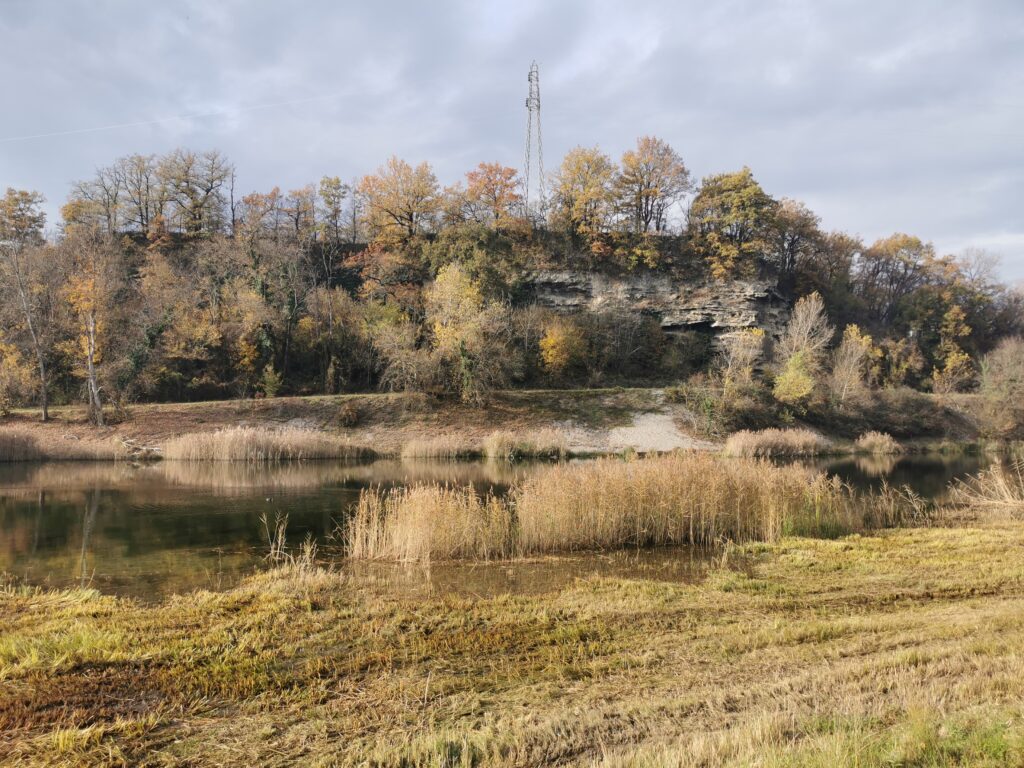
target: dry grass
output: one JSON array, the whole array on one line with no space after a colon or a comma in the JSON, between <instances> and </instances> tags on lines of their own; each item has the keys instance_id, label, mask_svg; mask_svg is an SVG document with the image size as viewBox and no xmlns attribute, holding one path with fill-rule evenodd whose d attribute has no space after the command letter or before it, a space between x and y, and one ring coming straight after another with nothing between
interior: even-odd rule
<instances>
[{"instance_id":1,"label":"dry grass","mask_svg":"<svg viewBox=\"0 0 1024 768\"><path fill-rule=\"evenodd\" d=\"M362 559L389 559L408 562L466 558L485 559L510 556L513 543L513 523L507 505L493 495L481 496L471 487L456 488L437 485L419 485L411 487L362 492L354 517L349 522L347 552L352 557Z\"/></svg>"},{"instance_id":2,"label":"dry grass","mask_svg":"<svg viewBox=\"0 0 1024 768\"><path fill-rule=\"evenodd\" d=\"M744 430L734 433L727 439L724 449L724 455L731 457L792 457L821 455L834 451L831 443L819 434L807 429L778 429L773 428L756 431Z\"/></svg>"},{"instance_id":3,"label":"dry grass","mask_svg":"<svg viewBox=\"0 0 1024 768\"><path fill-rule=\"evenodd\" d=\"M824 768L834 766L1003 766L1024 764L1024 624L1024 582L1020 579L1024 523L1011 521L979 527L894 530L835 541L794 538L740 546L700 584L596 575L539 595L475 598L417 592L414 596L337 572L291 566L252 578L227 593L200 592L149 605L86 591L0 590L0 765L219 765L529 766L562 765Z\"/></svg>"},{"instance_id":4,"label":"dry grass","mask_svg":"<svg viewBox=\"0 0 1024 768\"><path fill-rule=\"evenodd\" d=\"M9 426L0 426L0 462L53 461L78 461L111 460L120 458L121 454L113 443L82 442L78 440L58 438L51 432L37 432L28 428Z\"/></svg>"},{"instance_id":5,"label":"dry grass","mask_svg":"<svg viewBox=\"0 0 1024 768\"><path fill-rule=\"evenodd\" d=\"M504 431L495 431L484 440L484 454L491 459L514 461L526 458L535 458L558 459L566 457L569 453L567 441L563 433L555 429L541 429L526 436Z\"/></svg>"},{"instance_id":6,"label":"dry grass","mask_svg":"<svg viewBox=\"0 0 1024 768\"><path fill-rule=\"evenodd\" d=\"M206 433L193 433L182 435L165 443L163 453L165 459L195 461L238 461L255 462L357 458L371 454L369 450L321 433L308 430L288 428L278 430L260 427L237 427Z\"/></svg>"},{"instance_id":7,"label":"dry grass","mask_svg":"<svg viewBox=\"0 0 1024 768\"><path fill-rule=\"evenodd\" d=\"M856 495L837 481L796 466L777 466L763 460L748 459L726 462L705 453L678 453L630 461L608 458L543 468L518 481L505 498L483 497L472 488L452 488L435 484L405 488L364 490L346 533L349 554L355 558L419 561L465 557L512 557L554 552L686 544L711 545L727 541L774 541L787 532L832 536L867 526L887 525L924 516L915 498L887 488L877 495Z\"/></svg>"},{"instance_id":8,"label":"dry grass","mask_svg":"<svg viewBox=\"0 0 1024 768\"><path fill-rule=\"evenodd\" d=\"M413 439L407 442L401 448L401 458L427 458L448 460L479 457L482 451L479 445L456 435L442 434L426 438Z\"/></svg>"},{"instance_id":9,"label":"dry grass","mask_svg":"<svg viewBox=\"0 0 1024 768\"><path fill-rule=\"evenodd\" d=\"M976 510L1008 513L1015 516L1024 516L1024 460L1006 464L998 463L970 478L956 483L951 490L951 498L953 502Z\"/></svg>"},{"instance_id":10,"label":"dry grass","mask_svg":"<svg viewBox=\"0 0 1024 768\"><path fill-rule=\"evenodd\" d=\"M904 452L903 446L890 435L886 433L875 431L869 431L859 436L854 444L854 449L857 453L877 455L896 455Z\"/></svg>"}]
</instances>

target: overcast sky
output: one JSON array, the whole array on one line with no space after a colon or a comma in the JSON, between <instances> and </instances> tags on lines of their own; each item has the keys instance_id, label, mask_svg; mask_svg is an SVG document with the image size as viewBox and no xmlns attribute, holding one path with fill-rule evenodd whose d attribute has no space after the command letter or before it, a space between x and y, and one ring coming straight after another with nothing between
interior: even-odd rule
<instances>
[{"instance_id":1,"label":"overcast sky","mask_svg":"<svg viewBox=\"0 0 1024 768\"><path fill-rule=\"evenodd\" d=\"M327 174L351 178L373 170L391 154L432 163L442 183L451 183L482 159L521 167L524 155L526 74L532 58L540 64L545 160L548 170L575 144L598 146L616 158L642 134L655 134L674 145L697 177L749 165L769 194L803 199L827 226L873 239L899 230L916 234L946 253L976 245L1002 255L1004 278L1024 280L1024 0L923 0L747 2L566 2L525 0L446 2L305 2L0 0L0 185L41 190L54 217L71 183L124 154L162 152L178 147L222 150L236 165L242 191L296 188Z\"/></svg>"}]
</instances>

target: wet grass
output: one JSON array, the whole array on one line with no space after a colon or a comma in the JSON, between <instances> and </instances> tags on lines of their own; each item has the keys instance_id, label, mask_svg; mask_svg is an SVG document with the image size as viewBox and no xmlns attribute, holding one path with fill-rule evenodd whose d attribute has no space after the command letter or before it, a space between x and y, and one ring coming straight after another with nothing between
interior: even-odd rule
<instances>
[{"instance_id":1,"label":"wet grass","mask_svg":"<svg viewBox=\"0 0 1024 768\"><path fill-rule=\"evenodd\" d=\"M791 538L736 547L700 585L593 577L544 595L479 599L420 596L413 598L333 572L295 564L252 578L228 593L200 592L149 606L84 590L47 592L13 588L0 592L0 763L43 765L544 765L1017 765L1024 761L1024 630L1019 619L1024 609L1024 523L1007 521L901 530L830 540Z\"/></svg>"}]
</instances>

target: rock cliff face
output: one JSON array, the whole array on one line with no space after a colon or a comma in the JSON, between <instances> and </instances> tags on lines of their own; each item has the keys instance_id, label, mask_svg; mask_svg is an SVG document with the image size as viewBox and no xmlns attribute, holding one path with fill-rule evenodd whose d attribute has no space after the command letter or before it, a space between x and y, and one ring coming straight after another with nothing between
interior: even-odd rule
<instances>
[{"instance_id":1,"label":"rock cliff face","mask_svg":"<svg viewBox=\"0 0 1024 768\"><path fill-rule=\"evenodd\" d=\"M695 330L711 333L719 337L748 328L759 327L776 337L789 317L789 303L778 289L777 282L769 279L719 281L709 278L685 279L668 275L641 273L625 275L610 275L593 272L548 270L533 273L529 281L538 304L563 312L614 310L640 313L656 318L667 333Z\"/></svg>"}]
</instances>

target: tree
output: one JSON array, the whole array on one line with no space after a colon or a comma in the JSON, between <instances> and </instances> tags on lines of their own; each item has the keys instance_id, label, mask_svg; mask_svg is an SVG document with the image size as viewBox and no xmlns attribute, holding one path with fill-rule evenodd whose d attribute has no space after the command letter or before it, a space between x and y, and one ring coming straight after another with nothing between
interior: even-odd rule
<instances>
[{"instance_id":1,"label":"tree","mask_svg":"<svg viewBox=\"0 0 1024 768\"><path fill-rule=\"evenodd\" d=\"M64 293L73 315L74 337L68 345L70 353L80 361L86 386L90 415L97 427L104 425L102 389L99 370L106 357L113 353L112 345L120 330L115 321L121 291L127 274L123 252L113 238L97 229L75 227L60 245L61 260L64 271Z\"/></svg>"},{"instance_id":2,"label":"tree","mask_svg":"<svg viewBox=\"0 0 1024 768\"><path fill-rule=\"evenodd\" d=\"M168 219L176 224L179 230L190 236L197 236L217 232L224 226L226 201L222 189L232 176L233 168L221 154L215 151L199 153L177 148L158 162L157 171L166 191L170 207Z\"/></svg>"},{"instance_id":3,"label":"tree","mask_svg":"<svg viewBox=\"0 0 1024 768\"><path fill-rule=\"evenodd\" d=\"M845 328L842 339L832 356L832 365L829 381L829 387L833 401L841 407L845 406L849 401L857 398L865 391L869 365L874 354L872 338L866 334L856 325L851 324Z\"/></svg>"},{"instance_id":4,"label":"tree","mask_svg":"<svg viewBox=\"0 0 1024 768\"><path fill-rule=\"evenodd\" d=\"M366 204L364 215L368 229L375 240L385 245L401 244L431 227L432 221L440 208L440 192L437 180L430 166L425 162L414 167L405 161L393 156L376 173L363 177L358 188Z\"/></svg>"},{"instance_id":5,"label":"tree","mask_svg":"<svg viewBox=\"0 0 1024 768\"><path fill-rule=\"evenodd\" d=\"M0 296L8 306L16 303L20 310L20 318L28 338L28 344L35 361L39 382L39 396L41 420L48 421L49 372L47 359L52 343L51 335L55 288L54 271L47 266L41 246L45 214L41 209L43 198L39 193L8 188L0 204Z\"/></svg>"},{"instance_id":6,"label":"tree","mask_svg":"<svg viewBox=\"0 0 1024 768\"><path fill-rule=\"evenodd\" d=\"M466 173L466 184L465 196L471 217L481 223L502 224L515 217L522 205L522 183L516 169L496 163L481 162L477 168Z\"/></svg>"},{"instance_id":7,"label":"tree","mask_svg":"<svg viewBox=\"0 0 1024 768\"><path fill-rule=\"evenodd\" d=\"M319 183L320 219L320 229L324 240L328 243L342 243L345 224L345 215L344 202L350 191L348 185L342 183L338 176L330 177L324 176Z\"/></svg>"},{"instance_id":8,"label":"tree","mask_svg":"<svg viewBox=\"0 0 1024 768\"><path fill-rule=\"evenodd\" d=\"M980 386L982 423L986 433L995 437L1012 439L1024 437L1024 337L1010 337L1001 341L997 347L983 358L981 366Z\"/></svg>"},{"instance_id":9,"label":"tree","mask_svg":"<svg viewBox=\"0 0 1024 768\"><path fill-rule=\"evenodd\" d=\"M554 177L555 218L574 237L586 239L598 234L606 229L611 212L611 204L613 199L612 186L616 171L613 161L597 148L576 147L567 153Z\"/></svg>"},{"instance_id":10,"label":"tree","mask_svg":"<svg viewBox=\"0 0 1024 768\"><path fill-rule=\"evenodd\" d=\"M629 227L634 233L647 233L653 228L655 232L661 233L667 228L669 208L683 198L692 188L690 174L678 153L668 144L662 140L651 136L644 136L637 140L637 148L624 152L621 162L621 170L615 181L615 191L618 205L628 221Z\"/></svg>"},{"instance_id":11,"label":"tree","mask_svg":"<svg viewBox=\"0 0 1024 768\"><path fill-rule=\"evenodd\" d=\"M771 238L777 204L754 179L750 169L745 167L741 171L705 177L689 211L689 233L696 249L706 260L713 276L723 280L748 266L756 259L765 257L771 252Z\"/></svg>"},{"instance_id":12,"label":"tree","mask_svg":"<svg viewBox=\"0 0 1024 768\"><path fill-rule=\"evenodd\" d=\"M724 393L727 397L741 394L752 386L755 367L764 354L765 332L760 328L748 328L728 335L723 338L723 347L720 354L719 369Z\"/></svg>"},{"instance_id":13,"label":"tree","mask_svg":"<svg viewBox=\"0 0 1024 768\"><path fill-rule=\"evenodd\" d=\"M543 369L550 375L556 378L560 378L582 363L587 353L587 341L582 329L571 318L559 317L549 322L539 342L539 348Z\"/></svg>"},{"instance_id":14,"label":"tree","mask_svg":"<svg viewBox=\"0 0 1024 768\"><path fill-rule=\"evenodd\" d=\"M505 308L497 303L485 301L478 287L458 264L448 264L440 270L435 280L425 291L426 322L431 332L431 347L441 366L446 390L456 392L464 402L479 402L488 391L504 384L509 368L509 352L506 338L510 325Z\"/></svg>"},{"instance_id":15,"label":"tree","mask_svg":"<svg viewBox=\"0 0 1024 768\"><path fill-rule=\"evenodd\" d=\"M803 268L805 262L820 252L820 242L822 235L819 229L820 219L801 202L784 197L779 202L775 212L775 218L773 230L773 256L779 268L781 279L791 286L797 272Z\"/></svg>"},{"instance_id":16,"label":"tree","mask_svg":"<svg viewBox=\"0 0 1024 768\"><path fill-rule=\"evenodd\" d=\"M860 255L853 267L854 290L864 304L868 320L878 328L891 326L904 308L904 301L926 282L930 267L935 261L934 248L915 237L899 233L875 242Z\"/></svg>"},{"instance_id":17,"label":"tree","mask_svg":"<svg viewBox=\"0 0 1024 768\"><path fill-rule=\"evenodd\" d=\"M971 357L960 347L960 340L970 335L970 327L965 323L966 315L961 306L951 305L944 315L941 328L938 361L933 371L932 378L933 391L942 394L947 394L961 390L973 377L974 373Z\"/></svg>"},{"instance_id":18,"label":"tree","mask_svg":"<svg viewBox=\"0 0 1024 768\"><path fill-rule=\"evenodd\" d=\"M814 392L822 369L826 351L834 333L833 327L829 324L821 296L815 293L801 298L796 302L789 322L777 346L776 357L779 367L773 392L778 401L791 405L803 405Z\"/></svg>"}]
</instances>

